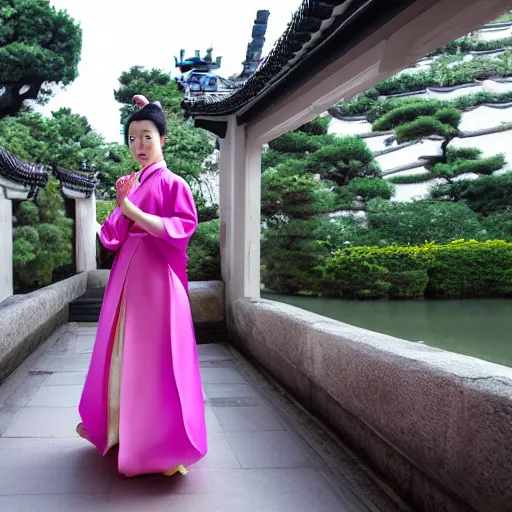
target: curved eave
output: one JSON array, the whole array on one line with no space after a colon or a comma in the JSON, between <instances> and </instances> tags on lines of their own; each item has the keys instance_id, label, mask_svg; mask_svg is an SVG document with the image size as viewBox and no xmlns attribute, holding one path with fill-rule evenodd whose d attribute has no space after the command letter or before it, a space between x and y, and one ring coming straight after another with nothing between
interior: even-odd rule
<instances>
[{"instance_id":1,"label":"curved eave","mask_svg":"<svg viewBox=\"0 0 512 512\"><path fill-rule=\"evenodd\" d=\"M95 189L95 182L84 174L60 167L57 166L53 168L53 173L60 182L63 193L68 197L73 198L86 198L91 197Z\"/></svg>"},{"instance_id":2,"label":"curved eave","mask_svg":"<svg viewBox=\"0 0 512 512\"><path fill-rule=\"evenodd\" d=\"M239 123L245 123L286 95L301 87L320 71L349 51L416 1L414 0L398 0L391 5L383 0L349 0L344 2L334 2L335 7L346 8L342 14L333 18L332 24L318 38L318 32L312 33L310 42L316 38L316 43L301 55L302 51L288 55L288 59L281 69L269 75L264 86L256 93L252 93L248 90L269 71L268 67L271 63L271 54L266 64L248 80L243 87L225 99L207 104L199 108L186 110L186 115L194 117L208 118L214 121L218 116L236 115ZM301 56L297 60L296 55Z\"/></svg>"},{"instance_id":3,"label":"curved eave","mask_svg":"<svg viewBox=\"0 0 512 512\"><path fill-rule=\"evenodd\" d=\"M0 148L0 176L5 182L2 186L6 189L19 191L26 188L31 190L31 195L35 194L39 188L45 188L48 182L48 174L44 167L27 162L19 158L5 149Z\"/></svg>"}]
</instances>

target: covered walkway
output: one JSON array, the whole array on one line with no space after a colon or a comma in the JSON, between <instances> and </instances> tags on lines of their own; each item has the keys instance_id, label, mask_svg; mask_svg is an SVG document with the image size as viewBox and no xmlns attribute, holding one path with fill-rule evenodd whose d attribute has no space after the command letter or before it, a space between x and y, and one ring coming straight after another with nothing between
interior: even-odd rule
<instances>
[{"instance_id":1,"label":"covered walkway","mask_svg":"<svg viewBox=\"0 0 512 512\"><path fill-rule=\"evenodd\" d=\"M150 476L127 480L117 476L115 452L103 458L89 445L75 434L75 426L79 420L77 408L97 328L92 324L68 323L57 330L0 388L0 511L5 512L48 512L159 511L178 510L182 512L324 512L393 511L408 510L362 465L319 424L269 379L253 367L232 347L210 344L198 345L207 406L207 419L210 448L206 458L191 469L186 477Z\"/></svg>"}]
</instances>

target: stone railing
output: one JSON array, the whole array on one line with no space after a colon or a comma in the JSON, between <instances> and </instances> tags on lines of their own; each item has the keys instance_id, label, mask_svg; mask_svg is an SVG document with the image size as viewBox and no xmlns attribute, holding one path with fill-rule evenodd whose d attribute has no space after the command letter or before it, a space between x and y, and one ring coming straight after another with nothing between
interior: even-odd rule
<instances>
[{"instance_id":1,"label":"stone railing","mask_svg":"<svg viewBox=\"0 0 512 512\"><path fill-rule=\"evenodd\" d=\"M109 275L109 270L97 270L82 273L29 294L14 296L0 304L0 384L29 355L59 326L67 322L69 317L69 303L81 296L90 288L101 288L105 286ZM204 342L226 341L224 318L224 286L222 282L190 282L189 295L198 344Z\"/></svg>"},{"instance_id":2,"label":"stone railing","mask_svg":"<svg viewBox=\"0 0 512 512\"><path fill-rule=\"evenodd\" d=\"M0 383L4 380L21 362L59 326L67 322L70 302L84 293L87 287L87 275L83 273L25 295L15 295L0 304Z\"/></svg>"},{"instance_id":3,"label":"stone railing","mask_svg":"<svg viewBox=\"0 0 512 512\"><path fill-rule=\"evenodd\" d=\"M476 359L413 343L348 325L290 306L270 301L242 299L235 303L233 332L236 345L256 360L313 413L328 422L355 451L363 456L374 468L394 484L396 490L417 510L503 512L511 510L512 490L512 369Z\"/></svg>"}]
</instances>

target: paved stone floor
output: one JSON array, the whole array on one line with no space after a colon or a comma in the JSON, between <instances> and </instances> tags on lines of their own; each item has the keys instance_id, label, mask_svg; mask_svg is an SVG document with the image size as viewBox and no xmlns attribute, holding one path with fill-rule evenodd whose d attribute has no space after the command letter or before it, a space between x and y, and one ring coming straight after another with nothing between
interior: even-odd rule
<instances>
[{"instance_id":1,"label":"paved stone floor","mask_svg":"<svg viewBox=\"0 0 512 512\"><path fill-rule=\"evenodd\" d=\"M103 458L74 432L79 419L77 408L97 328L92 325L67 324L54 333L0 388L0 512L69 512L137 511L224 512L318 512L384 510L394 512L407 509L397 502L395 497L323 430L321 426L268 379L260 374L231 348L218 345L200 345L199 350L204 389L207 401L207 421L209 436L209 452L205 459L191 468L187 477L148 476L123 480L117 476L115 451Z\"/></svg>"}]
</instances>

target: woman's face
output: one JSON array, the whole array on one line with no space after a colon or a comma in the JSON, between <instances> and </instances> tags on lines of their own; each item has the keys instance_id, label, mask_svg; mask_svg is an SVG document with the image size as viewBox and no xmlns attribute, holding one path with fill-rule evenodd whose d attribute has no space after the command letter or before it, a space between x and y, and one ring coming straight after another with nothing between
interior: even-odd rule
<instances>
[{"instance_id":1,"label":"woman's face","mask_svg":"<svg viewBox=\"0 0 512 512\"><path fill-rule=\"evenodd\" d=\"M129 132L128 141L131 152L136 161L144 168L162 159L162 148L165 142L165 137L160 135L154 123L148 120L133 121L129 127Z\"/></svg>"}]
</instances>

